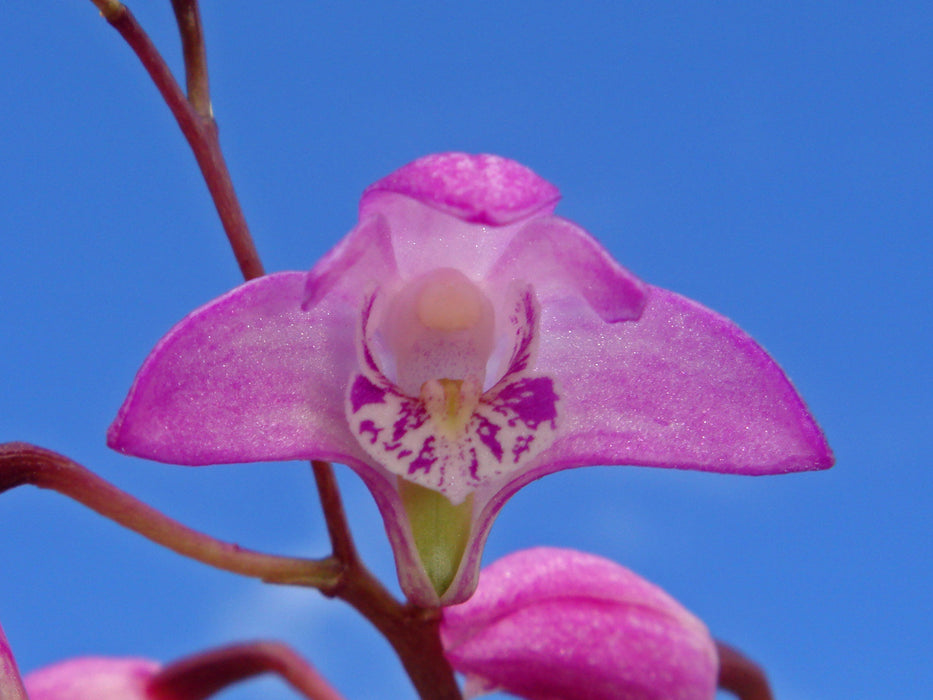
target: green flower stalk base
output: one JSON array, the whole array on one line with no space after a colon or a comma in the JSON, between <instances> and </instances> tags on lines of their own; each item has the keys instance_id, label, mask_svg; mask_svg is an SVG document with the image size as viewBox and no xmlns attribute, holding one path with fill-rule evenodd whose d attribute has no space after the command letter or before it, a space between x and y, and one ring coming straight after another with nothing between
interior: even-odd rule
<instances>
[{"instance_id":1,"label":"green flower stalk base","mask_svg":"<svg viewBox=\"0 0 933 700\"><path fill-rule=\"evenodd\" d=\"M470 534L473 503L472 493L462 504L455 505L443 494L399 478L399 491L406 511L416 547L427 575L438 596L442 596L450 586L460 566Z\"/></svg>"}]
</instances>

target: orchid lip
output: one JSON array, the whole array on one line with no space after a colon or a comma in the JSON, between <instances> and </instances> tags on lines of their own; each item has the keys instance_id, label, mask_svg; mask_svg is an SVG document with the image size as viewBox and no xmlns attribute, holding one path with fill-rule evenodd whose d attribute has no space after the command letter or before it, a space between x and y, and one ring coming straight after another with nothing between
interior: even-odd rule
<instances>
[{"instance_id":1,"label":"orchid lip","mask_svg":"<svg viewBox=\"0 0 933 700\"><path fill-rule=\"evenodd\" d=\"M513 344L506 370L490 389L483 391L476 373L466 373L461 380L450 377L451 371L422 382L418 392L407 393L383 372L373 350L370 329L375 297L366 305L361 322L359 347L362 371L352 380L347 399L347 417L364 450L391 472L420 485L444 493L456 506L482 483L519 469L552 443L559 418L559 398L552 379L530 371L539 312L531 288L517 289L506 312ZM485 366L489 357L483 354L472 364ZM464 371L471 363L457 359L456 368Z\"/></svg>"}]
</instances>

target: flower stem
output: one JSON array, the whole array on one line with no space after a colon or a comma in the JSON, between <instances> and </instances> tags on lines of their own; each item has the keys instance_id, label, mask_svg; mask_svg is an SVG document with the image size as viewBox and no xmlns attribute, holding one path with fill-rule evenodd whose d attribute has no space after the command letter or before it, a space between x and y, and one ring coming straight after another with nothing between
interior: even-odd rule
<instances>
[{"instance_id":1,"label":"flower stem","mask_svg":"<svg viewBox=\"0 0 933 700\"><path fill-rule=\"evenodd\" d=\"M720 668L718 682L719 688L729 691L741 700L773 700L773 695L764 672L760 667L735 648L717 640L716 644L720 662Z\"/></svg>"},{"instance_id":2,"label":"flower stem","mask_svg":"<svg viewBox=\"0 0 933 700\"><path fill-rule=\"evenodd\" d=\"M361 562L352 537L332 465L325 461L314 460L311 464L323 511L334 556L340 561L348 564L357 564Z\"/></svg>"},{"instance_id":3,"label":"flower stem","mask_svg":"<svg viewBox=\"0 0 933 700\"><path fill-rule=\"evenodd\" d=\"M226 571L257 578L270 583L300 585L330 590L336 586L341 574L341 564L333 557L315 560L270 555L242 548L238 545L220 541L183 525L117 488L67 457L46 449L25 443L12 442L0 444L0 492L25 484L56 491L75 500L100 514L149 539L182 555Z\"/></svg>"},{"instance_id":4,"label":"flower stem","mask_svg":"<svg viewBox=\"0 0 933 700\"><path fill-rule=\"evenodd\" d=\"M196 3L191 0L174 0L185 49L186 71L189 77L189 88L193 102L186 98L161 55L126 6L112 0L92 0L103 16L121 35L138 57L171 111L189 144L200 168L243 276L248 280L262 275L264 271L234 190L220 147L217 126L212 116L208 91L206 62Z\"/></svg>"},{"instance_id":5,"label":"flower stem","mask_svg":"<svg viewBox=\"0 0 933 700\"><path fill-rule=\"evenodd\" d=\"M188 101L199 115L206 118L213 118L209 87L206 52L200 15L197 0L171 0L181 37L186 74L186 84Z\"/></svg>"},{"instance_id":6,"label":"flower stem","mask_svg":"<svg viewBox=\"0 0 933 700\"><path fill-rule=\"evenodd\" d=\"M259 641L228 646L190 656L165 666L147 684L147 697L167 700L181 698L185 700L202 700L237 682L269 672L277 674L297 691L310 700L344 700L342 696L311 666L286 645L276 642Z\"/></svg>"},{"instance_id":7,"label":"flower stem","mask_svg":"<svg viewBox=\"0 0 933 700\"><path fill-rule=\"evenodd\" d=\"M460 700L461 694L440 641L439 630L441 612L439 608L432 609L402 604L395 599L364 565L357 552L342 503L332 466L326 462L313 460L312 465L333 550L333 554L345 567L339 585L332 590L322 589L322 593L344 600L373 624L386 638L394 648L420 696L424 700Z\"/></svg>"}]
</instances>

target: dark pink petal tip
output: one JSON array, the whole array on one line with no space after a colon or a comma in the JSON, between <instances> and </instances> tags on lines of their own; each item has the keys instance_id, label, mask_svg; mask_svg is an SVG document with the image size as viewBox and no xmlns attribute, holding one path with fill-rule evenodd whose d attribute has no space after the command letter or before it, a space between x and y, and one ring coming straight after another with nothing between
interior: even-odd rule
<instances>
[{"instance_id":1,"label":"dark pink petal tip","mask_svg":"<svg viewBox=\"0 0 933 700\"><path fill-rule=\"evenodd\" d=\"M558 189L521 164L499 156L483 154L443 153L419 158L368 187L363 194L361 208L365 206L368 200L379 193L392 193L404 195L468 222L499 226L515 222L547 208L553 208L560 196Z\"/></svg>"}]
</instances>

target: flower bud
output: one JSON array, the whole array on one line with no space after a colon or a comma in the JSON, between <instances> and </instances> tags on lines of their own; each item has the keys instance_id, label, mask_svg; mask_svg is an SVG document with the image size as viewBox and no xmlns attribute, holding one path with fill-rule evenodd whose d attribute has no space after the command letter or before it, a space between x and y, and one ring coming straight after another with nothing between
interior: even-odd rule
<instances>
[{"instance_id":1,"label":"flower bud","mask_svg":"<svg viewBox=\"0 0 933 700\"><path fill-rule=\"evenodd\" d=\"M468 698L498 689L531 700L713 700L716 692L718 661L714 643L703 623L664 591L621 566L600 557L566 549L536 548L509 555L481 572L477 593L465 603L446 608L440 634L452 668L466 675Z\"/></svg>"}]
</instances>

